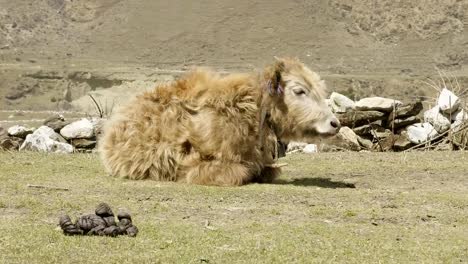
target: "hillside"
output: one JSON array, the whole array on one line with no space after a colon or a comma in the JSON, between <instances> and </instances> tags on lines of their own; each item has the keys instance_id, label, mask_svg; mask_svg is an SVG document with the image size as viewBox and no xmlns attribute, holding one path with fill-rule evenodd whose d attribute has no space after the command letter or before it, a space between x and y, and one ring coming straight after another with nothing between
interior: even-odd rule
<instances>
[{"instance_id":1,"label":"hillside","mask_svg":"<svg viewBox=\"0 0 468 264\"><path fill-rule=\"evenodd\" d=\"M195 65L209 66L219 70L236 71L258 68L271 61L273 56L297 56L327 79L330 89L343 92L350 96L386 95L408 100L419 96L431 96L432 89L422 82L428 78L439 79L437 68L451 76L456 76L462 84L468 84L468 10L468 0L450 0L443 3L434 0L374 1L369 0L295 1L254 1L205 0L189 3L182 1L79 0L17 1L0 0L0 109L52 109L72 107L70 103L84 96L90 91L108 89L102 96L120 94L111 89L133 93L133 88L149 88L156 81L169 79Z\"/></svg>"}]
</instances>

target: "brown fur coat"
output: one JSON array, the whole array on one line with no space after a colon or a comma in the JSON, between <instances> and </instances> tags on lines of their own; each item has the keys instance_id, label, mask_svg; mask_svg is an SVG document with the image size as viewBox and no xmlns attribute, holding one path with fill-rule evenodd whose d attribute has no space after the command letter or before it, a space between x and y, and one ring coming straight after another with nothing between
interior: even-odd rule
<instances>
[{"instance_id":1,"label":"brown fur coat","mask_svg":"<svg viewBox=\"0 0 468 264\"><path fill-rule=\"evenodd\" d=\"M109 173L115 176L133 179L149 179L163 181L175 181L199 184L228 186L239 185L251 182L269 182L280 173L279 169L265 166L274 163L274 150L276 146L275 128L266 119L260 130L261 109L267 109L272 116L283 108L281 95L268 96L266 89L269 79L276 88L280 81L276 76L281 65L277 63L262 73L221 75L205 70L197 70L180 80L168 85L158 87L137 97L119 110L108 123L99 144L99 150L104 164ZM263 134L260 140L259 134L261 129Z\"/></svg>"}]
</instances>

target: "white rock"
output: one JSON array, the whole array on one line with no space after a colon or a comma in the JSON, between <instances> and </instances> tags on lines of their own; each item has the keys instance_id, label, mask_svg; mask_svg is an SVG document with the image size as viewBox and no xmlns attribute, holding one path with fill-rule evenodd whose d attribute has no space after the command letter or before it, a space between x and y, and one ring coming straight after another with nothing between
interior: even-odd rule
<instances>
[{"instance_id":1,"label":"white rock","mask_svg":"<svg viewBox=\"0 0 468 264\"><path fill-rule=\"evenodd\" d=\"M331 106L333 112L336 113L344 113L348 111L349 110L354 109L355 105L354 101L343 95L335 92L333 92L330 97L330 108Z\"/></svg>"},{"instance_id":2,"label":"white rock","mask_svg":"<svg viewBox=\"0 0 468 264\"><path fill-rule=\"evenodd\" d=\"M437 131L434 128L430 123L418 123L407 127L407 130L408 138L412 143L417 144L425 142L432 139L438 135Z\"/></svg>"},{"instance_id":3,"label":"white rock","mask_svg":"<svg viewBox=\"0 0 468 264\"><path fill-rule=\"evenodd\" d=\"M438 99L438 105L441 111L445 113L452 113L458 110L459 104L459 98L452 92L446 88L444 88L441 92Z\"/></svg>"},{"instance_id":4,"label":"white rock","mask_svg":"<svg viewBox=\"0 0 468 264\"><path fill-rule=\"evenodd\" d=\"M46 126L41 126L32 134L27 135L25 140L19 150L21 151L24 150L44 152L67 153L72 153L74 149L70 144L59 142L61 136L56 133L50 128Z\"/></svg>"},{"instance_id":5,"label":"white rock","mask_svg":"<svg viewBox=\"0 0 468 264\"><path fill-rule=\"evenodd\" d=\"M357 110L361 110L365 111L370 110L384 111L389 112L393 110L394 106L398 105L402 105L402 102L397 100L387 98L377 97L368 97L370 98L365 98L355 103L355 109Z\"/></svg>"},{"instance_id":6,"label":"white rock","mask_svg":"<svg viewBox=\"0 0 468 264\"><path fill-rule=\"evenodd\" d=\"M93 123L89 120L85 118L67 125L60 130L60 134L67 139L82 138L92 138L94 135L94 128Z\"/></svg>"},{"instance_id":7,"label":"white rock","mask_svg":"<svg viewBox=\"0 0 468 264\"><path fill-rule=\"evenodd\" d=\"M307 143L297 142L289 142L287 148L287 153L301 151L308 145Z\"/></svg>"},{"instance_id":8,"label":"white rock","mask_svg":"<svg viewBox=\"0 0 468 264\"><path fill-rule=\"evenodd\" d=\"M438 133L442 133L446 131L450 128L451 123L449 119L439 111L439 106L436 106L431 109L426 111L424 114L424 121L431 124Z\"/></svg>"},{"instance_id":9,"label":"white rock","mask_svg":"<svg viewBox=\"0 0 468 264\"><path fill-rule=\"evenodd\" d=\"M11 127L8 129L8 133L10 136L21 137L19 138L24 138L29 134L33 133L35 129L36 128L27 128L23 126L17 125Z\"/></svg>"},{"instance_id":10,"label":"white rock","mask_svg":"<svg viewBox=\"0 0 468 264\"><path fill-rule=\"evenodd\" d=\"M302 151L305 153L312 154L312 153L316 153L318 152L318 148L316 144L307 144L303 149Z\"/></svg>"},{"instance_id":11,"label":"white rock","mask_svg":"<svg viewBox=\"0 0 468 264\"><path fill-rule=\"evenodd\" d=\"M468 113L467 113L462 109L460 109L451 114L451 119L453 122L458 121L462 122L460 121L468 120Z\"/></svg>"}]
</instances>

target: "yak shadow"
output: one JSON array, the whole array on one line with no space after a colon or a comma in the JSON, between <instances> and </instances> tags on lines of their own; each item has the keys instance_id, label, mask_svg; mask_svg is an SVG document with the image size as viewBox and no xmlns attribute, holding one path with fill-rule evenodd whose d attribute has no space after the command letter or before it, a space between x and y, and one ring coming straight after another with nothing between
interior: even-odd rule
<instances>
[{"instance_id":1,"label":"yak shadow","mask_svg":"<svg viewBox=\"0 0 468 264\"><path fill-rule=\"evenodd\" d=\"M298 178L290 180L286 180L280 179L274 181L273 184L289 184L297 186L314 186L324 188L329 188L333 189L342 188L356 188L355 184L338 181L334 181L329 178L324 178L318 177L320 178Z\"/></svg>"}]
</instances>

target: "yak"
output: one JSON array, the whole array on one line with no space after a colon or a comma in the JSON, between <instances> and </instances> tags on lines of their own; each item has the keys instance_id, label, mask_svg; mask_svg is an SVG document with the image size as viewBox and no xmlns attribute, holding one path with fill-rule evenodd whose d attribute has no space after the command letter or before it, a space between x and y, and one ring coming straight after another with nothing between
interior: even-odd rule
<instances>
[{"instance_id":1,"label":"yak","mask_svg":"<svg viewBox=\"0 0 468 264\"><path fill-rule=\"evenodd\" d=\"M113 114L106 124L98 145L100 156L107 171L113 176L137 180L148 179L160 181L172 181L196 184L223 186L237 186L253 182L270 183L280 174L281 169L274 165L277 158L277 141L287 142L292 141L310 142L320 137L327 137L337 134L340 129L340 123L330 110L325 101L326 86L318 74L312 71L297 59L282 58L267 66L261 71L245 73L219 74L204 68L197 68L174 82L162 85L135 97Z\"/></svg>"}]
</instances>

